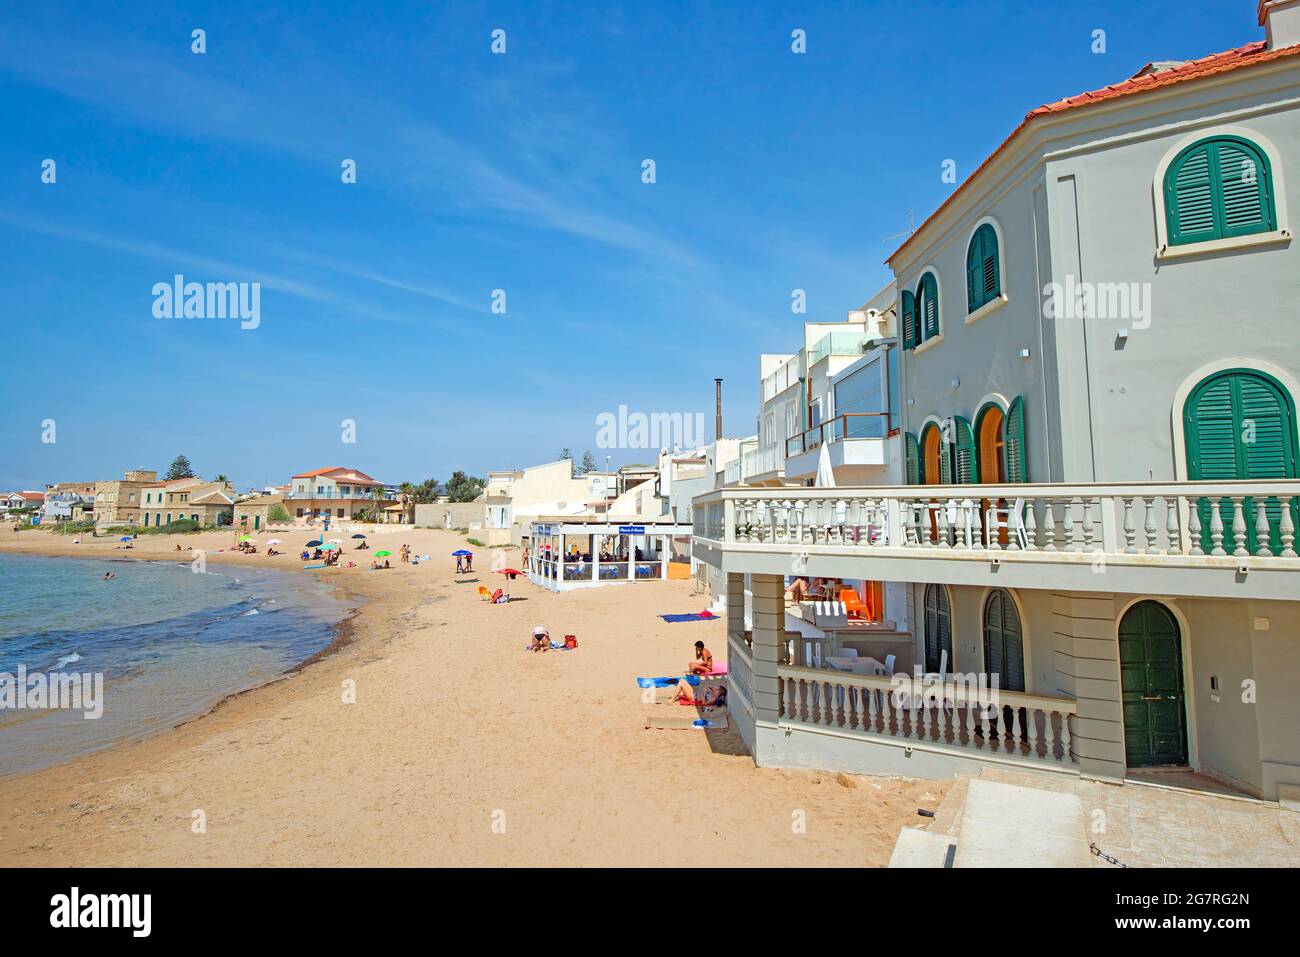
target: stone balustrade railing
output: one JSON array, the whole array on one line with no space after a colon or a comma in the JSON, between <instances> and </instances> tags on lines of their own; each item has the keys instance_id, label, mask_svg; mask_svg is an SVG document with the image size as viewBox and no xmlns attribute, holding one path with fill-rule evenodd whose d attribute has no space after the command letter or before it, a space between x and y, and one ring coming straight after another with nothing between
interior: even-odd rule
<instances>
[{"instance_id":1,"label":"stone balustrade railing","mask_svg":"<svg viewBox=\"0 0 1300 957\"><path fill-rule=\"evenodd\" d=\"M898 739L912 746L939 745L969 750L981 756L994 756L1060 767L1072 767L1070 716L1076 713L1075 700L1006 691L956 680L917 680L912 676L877 677L782 664L779 668L779 721L811 729Z\"/></svg>"},{"instance_id":2,"label":"stone balustrade railing","mask_svg":"<svg viewBox=\"0 0 1300 957\"><path fill-rule=\"evenodd\" d=\"M1295 534L1300 496L1300 480L1216 483L1049 485L911 486L880 488L740 488L716 490L694 499L695 535L718 542L968 551L1103 553L1118 556L1224 556L1296 560Z\"/></svg>"}]
</instances>

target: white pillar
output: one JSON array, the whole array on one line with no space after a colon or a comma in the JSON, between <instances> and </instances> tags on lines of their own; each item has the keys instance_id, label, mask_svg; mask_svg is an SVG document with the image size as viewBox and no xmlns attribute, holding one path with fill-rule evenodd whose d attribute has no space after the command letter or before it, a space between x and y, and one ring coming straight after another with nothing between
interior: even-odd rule
<instances>
[{"instance_id":1,"label":"white pillar","mask_svg":"<svg viewBox=\"0 0 1300 957\"><path fill-rule=\"evenodd\" d=\"M780 646L784 639L785 614L784 607L784 583L781 575L751 575L753 600L752 630L753 692L756 721L777 723L778 717L778 676L777 665ZM743 610L739 617L743 628Z\"/></svg>"},{"instance_id":2,"label":"white pillar","mask_svg":"<svg viewBox=\"0 0 1300 957\"><path fill-rule=\"evenodd\" d=\"M592 579L595 583L599 581L600 551L600 536L593 532L590 537L592 561Z\"/></svg>"},{"instance_id":3,"label":"white pillar","mask_svg":"<svg viewBox=\"0 0 1300 957\"><path fill-rule=\"evenodd\" d=\"M557 588L564 580L565 539L562 529L558 536L558 561L556 575Z\"/></svg>"},{"instance_id":4,"label":"white pillar","mask_svg":"<svg viewBox=\"0 0 1300 957\"><path fill-rule=\"evenodd\" d=\"M635 536L627 535L629 536L622 536L626 539L627 545L627 551L628 577L629 581L635 581Z\"/></svg>"},{"instance_id":5,"label":"white pillar","mask_svg":"<svg viewBox=\"0 0 1300 957\"><path fill-rule=\"evenodd\" d=\"M660 580L667 580L667 569L668 565L670 536L659 536L660 554Z\"/></svg>"}]
</instances>

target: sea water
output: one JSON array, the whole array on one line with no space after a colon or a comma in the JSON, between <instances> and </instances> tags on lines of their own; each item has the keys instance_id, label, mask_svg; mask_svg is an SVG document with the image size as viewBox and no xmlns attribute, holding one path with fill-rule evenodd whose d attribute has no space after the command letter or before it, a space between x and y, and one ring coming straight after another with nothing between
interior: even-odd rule
<instances>
[{"instance_id":1,"label":"sea water","mask_svg":"<svg viewBox=\"0 0 1300 957\"><path fill-rule=\"evenodd\" d=\"M196 574L188 563L59 558L0 554L0 682L25 668L29 684L61 675L103 676L102 716L87 720L85 709L0 707L0 775L38 768L122 742L149 736L203 712L228 695L265 683L327 646L350 608L327 585L300 573L265 570L208 562L206 572Z\"/></svg>"}]
</instances>

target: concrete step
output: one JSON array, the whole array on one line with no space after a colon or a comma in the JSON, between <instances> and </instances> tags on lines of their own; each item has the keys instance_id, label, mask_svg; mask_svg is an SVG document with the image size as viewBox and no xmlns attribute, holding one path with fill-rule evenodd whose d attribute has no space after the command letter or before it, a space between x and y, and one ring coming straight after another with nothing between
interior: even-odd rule
<instances>
[{"instance_id":1,"label":"concrete step","mask_svg":"<svg viewBox=\"0 0 1300 957\"><path fill-rule=\"evenodd\" d=\"M968 773L957 775L944 799L935 811L935 815L927 831L946 834L953 838L959 837L961 820L965 805L970 782L976 776Z\"/></svg>"},{"instance_id":2,"label":"concrete step","mask_svg":"<svg viewBox=\"0 0 1300 957\"><path fill-rule=\"evenodd\" d=\"M948 856L951 848L955 847L953 840L946 834L914 828L906 827L901 829L888 866L892 868L942 868L948 866Z\"/></svg>"},{"instance_id":3,"label":"concrete step","mask_svg":"<svg viewBox=\"0 0 1300 957\"><path fill-rule=\"evenodd\" d=\"M960 837L954 867L1092 867L1092 856L1089 849L1083 806L1076 794L1050 791L973 777L969 784L960 823Z\"/></svg>"}]
</instances>

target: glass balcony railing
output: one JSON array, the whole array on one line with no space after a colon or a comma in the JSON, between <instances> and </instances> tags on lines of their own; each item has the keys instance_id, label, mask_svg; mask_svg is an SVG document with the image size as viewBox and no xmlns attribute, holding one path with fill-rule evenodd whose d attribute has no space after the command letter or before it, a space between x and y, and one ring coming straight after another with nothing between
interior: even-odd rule
<instances>
[{"instance_id":1,"label":"glass balcony railing","mask_svg":"<svg viewBox=\"0 0 1300 957\"><path fill-rule=\"evenodd\" d=\"M847 356L859 356L863 354L863 347L871 338L862 332L836 331L823 336L814 346L810 354L809 363L810 367L825 358L832 355Z\"/></svg>"}]
</instances>

